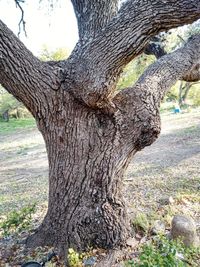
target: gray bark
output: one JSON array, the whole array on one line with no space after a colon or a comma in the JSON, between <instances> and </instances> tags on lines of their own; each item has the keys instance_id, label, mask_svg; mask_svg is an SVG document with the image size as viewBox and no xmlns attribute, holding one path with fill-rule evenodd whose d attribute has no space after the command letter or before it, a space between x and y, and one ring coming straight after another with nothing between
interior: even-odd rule
<instances>
[{"instance_id":1,"label":"gray bark","mask_svg":"<svg viewBox=\"0 0 200 267\"><path fill-rule=\"evenodd\" d=\"M132 59L144 50L152 36L163 30L189 23L200 18L199 1L166 1L127 1L115 17L116 1L102 1L110 14L106 13L105 7L100 5L101 1L97 1L103 10L102 17L95 13L94 20L89 23L91 15L96 9L93 1L73 1L74 7L79 20L80 40L69 59L64 61L44 63L35 58L6 26L0 20L0 83L19 100L23 102L32 113L45 140L49 163L49 202L47 214L41 226L35 234L28 239L28 245L54 245L60 247L74 247L82 251L90 245L107 248L123 245L129 234L129 227L128 220L121 190L123 176L129 162L135 153L155 141L160 131L159 103L172 84L199 63L200 36L193 37L184 47L173 53L162 57L144 73L134 86L114 95L116 84L123 67Z\"/></svg>"},{"instance_id":2,"label":"gray bark","mask_svg":"<svg viewBox=\"0 0 200 267\"><path fill-rule=\"evenodd\" d=\"M117 13L118 9L118 0L108 0L104 1L98 0L91 0L89 1L85 0L79 1L81 0L73 0L70 2L72 2L77 20L79 30L79 34L80 42L82 43L87 42L93 39L111 20Z\"/></svg>"}]
</instances>

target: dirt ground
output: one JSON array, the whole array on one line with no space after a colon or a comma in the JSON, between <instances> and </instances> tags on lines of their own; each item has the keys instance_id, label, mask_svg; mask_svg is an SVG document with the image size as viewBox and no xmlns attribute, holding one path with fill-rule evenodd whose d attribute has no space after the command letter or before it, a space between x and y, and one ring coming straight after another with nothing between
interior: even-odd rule
<instances>
[{"instance_id":1,"label":"dirt ground","mask_svg":"<svg viewBox=\"0 0 200 267\"><path fill-rule=\"evenodd\" d=\"M200 228L200 111L195 110L191 113L181 114L167 114L162 116L162 131L160 136L154 144L137 153L129 167L125 181L125 194L129 204L129 212L133 213L133 217L139 212L146 213L149 220L161 219L165 221L166 225L170 226L172 217L176 214L184 214L194 218L198 229ZM171 205L162 206L162 201L171 198L173 199Z\"/></svg>"},{"instance_id":2,"label":"dirt ground","mask_svg":"<svg viewBox=\"0 0 200 267\"><path fill-rule=\"evenodd\" d=\"M159 219L164 221L168 228L174 214L185 214L191 216L195 220L198 230L200 230L200 109L184 114L168 114L162 115L162 132L158 140L152 145L137 153L129 167L124 182L124 195L128 204L128 210L133 220L140 213L146 214L149 221L152 222ZM36 128L25 130L19 130L14 133L0 135L0 218L3 218L8 212L22 207L30 203L36 202L38 209L38 215L40 221L46 210L48 193L48 163L45 150L45 146L42 137ZM168 200L170 196L173 201L167 205L162 206L163 200Z\"/></svg>"}]
</instances>

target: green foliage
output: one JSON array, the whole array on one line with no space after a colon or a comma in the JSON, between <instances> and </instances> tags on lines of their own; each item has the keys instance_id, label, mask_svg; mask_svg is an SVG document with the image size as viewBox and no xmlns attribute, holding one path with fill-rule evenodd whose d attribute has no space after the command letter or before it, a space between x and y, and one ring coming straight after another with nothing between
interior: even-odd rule
<instances>
[{"instance_id":1,"label":"green foliage","mask_svg":"<svg viewBox=\"0 0 200 267\"><path fill-rule=\"evenodd\" d=\"M197 84L194 84L189 92L188 97L188 99L190 99L192 103L195 107L200 106L200 83L195 83Z\"/></svg>"},{"instance_id":2,"label":"green foliage","mask_svg":"<svg viewBox=\"0 0 200 267\"><path fill-rule=\"evenodd\" d=\"M0 120L0 134L5 134L15 132L16 130L23 129L31 128L35 127L35 120L32 118L26 118L22 119L10 119L9 122L5 122Z\"/></svg>"},{"instance_id":3,"label":"green foliage","mask_svg":"<svg viewBox=\"0 0 200 267\"><path fill-rule=\"evenodd\" d=\"M0 115L1 115L7 110L9 111L9 115L15 117L30 117L30 113L28 111L21 102L20 102L16 99L4 89L1 86L0 91Z\"/></svg>"},{"instance_id":4,"label":"green foliage","mask_svg":"<svg viewBox=\"0 0 200 267\"><path fill-rule=\"evenodd\" d=\"M197 266L194 261L195 257L197 258L199 254L199 249L193 248L186 248L180 240L178 241L169 240L165 237L161 237L160 239L153 241L152 241L148 244L143 245L141 248L139 259L126 261L124 266L127 267L181 267L185 267L189 266L188 263L190 263L192 267L193 266Z\"/></svg>"},{"instance_id":5,"label":"green foliage","mask_svg":"<svg viewBox=\"0 0 200 267\"><path fill-rule=\"evenodd\" d=\"M142 231L146 233L148 232L150 226L149 221L146 215L147 214L142 213L138 213L132 222L133 226L136 230L137 231Z\"/></svg>"},{"instance_id":6,"label":"green foliage","mask_svg":"<svg viewBox=\"0 0 200 267\"><path fill-rule=\"evenodd\" d=\"M11 108L12 106L16 106L18 101L10 94L6 92L7 91L2 88L1 90L0 97L0 113L2 113L6 110Z\"/></svg>"},{"instance_id":7,"label":"green foliage","mask_svg":"<svg viewBox=\"0 0 200 267\"><path fill-rule=\"evenodd\" d=\"M190 266L197 267L199 267L200 265L200 248L199 246L197 247L191 247L185 248L185 257L187 262L190 263Z\"/></svg>"},{"instance_id":8,"label":"green foliage","mask_svg":"<svg viewBox=\"0 0 200 267\"><path fill-rule=\"evenodd\" d=\"M67 59L69 55L69 51L65 48L59 48L53 51L50 51L47 46L43 46L43 48L41 52L40 59L40 60L45 61L57 61Z\"/></svg>"},{"instance_id":9,"label":"green foliage","mask_svg":"<svg viewBox=\"0 0 200 267\"><path fill-rule=\"evenodd\" d=\"M155 61L155 58L152 56L148 56L144 54L141 55L129 63L124 70L120 78L118 83L117 88L120 89L131 86L134 84L144 71L147 67Z\"/></svg>"},{"instance_id":10,"label":"green foliage","mask_svg":"<svg viewBox=\"0 0 200 267\"><path fill-rule=\"evenodd\" d=\"M31 225L31 221L33 213L35 213L36 209L36 205L34 204L25 207L18 211L13 211L7 215L7 218L0 223L0 228L1 228L3 232L2 231L3 236L8 236L14 233L18 233L24 230L29 229Z\"/></svg>"},{"instance_id":11,"label":"green foliage","mask_svg":"<svg viewBox=\"0 0 200 267\"><path fill-rule=\"evenodd\" d=\"M200 22L199 20L197 21L192 24L187 26L185 33L185 37L188 38L193 35L198 34L200 34Z\"/></svg>"},{"instance_id":12,"label":"green foliage","mask_svg":"<svg viewBox=\"0 0 200 267\"><path fill-rule=\"evenodd\" d=\"M83 254L81 254L77 253L74 249L70 248L68 251L68 262L70 267L80 267L84 266L82 264Z\"/></svg>"}]
</instances>

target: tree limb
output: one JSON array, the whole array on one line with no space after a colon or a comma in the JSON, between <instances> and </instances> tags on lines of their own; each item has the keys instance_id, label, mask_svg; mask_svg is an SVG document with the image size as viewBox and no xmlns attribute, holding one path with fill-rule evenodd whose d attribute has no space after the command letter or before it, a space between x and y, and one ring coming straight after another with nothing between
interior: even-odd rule
<instances>
[{"instance_id":1,"label":"tree limb","mask_svg":"<svg viewBox=\"0 0 200 267\"><path fill-rule=\"evenodd\" d=\"M89 106L94 108L97 107L102 108L110 104L113 96L118 78L124 66L143 51L147 45L151 37L164 30L168 30L194 21L200 18L200 5L199 0L181 0L177 1L165 0L145 1L147 0L128 0L122 7L117 16L113 18L109 24L98 34L96 38L84 46L74 54L72 54L72 61L78 66L76 79L76 88L73 92L75 97L81 100ZM82 87L83 81L89 86ZM84 77L83 73L84 68Z\"/></svg>"},{"instance_id":2,"label":"tree limb","mask_svg":"<svg viewBox=\"0 0 200 267\"><path fill-rule=\"evenodd\" d=\"M152 40L148 45L145 50L145 54L149 55L153 55L158 59L163 56L167 54L164 49L159 43L159 42L154 42L156 41ZM200 78L200 64L197 64L193 66L191 70L190 70L185 74L181 78L181 80L191 83L191 82L195 82L199 80ZM186 43L186 41L182 39L180 39L184 42L182 43ZM155 39L155 38L159 40L160 39L156 37L152 39ZM177 36L180 38L181 38L179 35Z\"/></svg>"},{"instance_id":3,"label":"tree limb","mask_svg":"<svg viewBox=\"0 0 200 267\"><path fill-rule=\"evenodd\" d=\"M200 35L196 35L188 39L190 40L181 48L172 53L166 55L162 57L154 63L147 68L147 69L132 88L128 88L120 92L115 98L119 100L119 98L126 98L128 102L134 101L135 91L137 91L141 96L141 98L144 98L144 95L149 96L150 94L153 100L153 104L158 109L161 101L167 92L172 86L178 80L200 62ZM145 101L146 102L149 104L149 102Z\"/></svg>"},{"instance_id":4,"label":"tree limb","mask_svg":"<svg viewBox=\"0 0 200 267\"><path fill-rule=\"evenodd\" d=\"M187 82L196 82L200 80L200 63L197 63L197 64L193 66L191 70L190 70L181 77L181 80L183 80Z\"/></svg>"},{"instance_id":5,"label":"tree limb","mask_svg":"<svg viewBox=\"0 0 200 267\"><path fill-rule=\"evenodd\" d=\"M105 1L99 0L71 0L71 1L73 5L78 24L79 33L79 37L81 42L87 41L97 35L100 30L105 27L112 18L117 14L118 8L118 0L103 0Z\"/></svg>"},{"instance_id":6,"label":"tree limb","mask_svg":"<svg viewBox=\"0 0 200 267\"><path fill-rule=\"evenodd\" d=\"M16 97L20 101L24 103L27 108L31 111L34 116L39 112L40 106L47 102L45 98L42 104L39 100L41 100L45 93L50 95L50 88L54 90L58 90L58 75L57 70L53 68L47 64L43 63L33 55L2 21L0 19L0 83L5 89Z\"/></svg>"},{"instance_id":7,"label":"tree limb","mask_svg":"<svg viewBox=\"0 0 200 267\"><path fill-rule=\"evenodd\" d=\"M146 70L133 87L127 88L118 93L113 100L114 103L119 111L115 113L117 118L121 118L122 123L120 131L123 139L129 144L130 148L134 147L135 149L139 150L153 143L157 137L160 131L160 126L159 109L161 101L167 92L176 81L180 79L183 75L191 69L193 65L200 61L200 35L192 37L185 46L170 54L168 54L162 57L150 66ZM133 139L133 133L137 128L138 138Z\"/></svg>"}]
</instances>

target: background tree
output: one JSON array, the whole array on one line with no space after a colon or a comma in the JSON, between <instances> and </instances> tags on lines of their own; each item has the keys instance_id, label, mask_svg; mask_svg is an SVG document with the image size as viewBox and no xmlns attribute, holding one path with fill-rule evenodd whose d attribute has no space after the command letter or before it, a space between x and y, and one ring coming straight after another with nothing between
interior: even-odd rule
<instances>
[{"instance_id":1,"label":"background tree","mask_svg":"<svg viewBox=\"0 0 200 267\"><path fill-rule=\"evenodd\" d=\"M186 103L189 93L189 92L192 87L194 88L195 85L199 85L199 83L197 82L185 82L181 81L179 86L178 99L178 100L180 107L183 107ZM194 101L194 103L198 103L196 98Z\"/></svg>"},{"instance_id":2,"label":"background tree","mask_svg":"<svg viewBox=\"0 0 200 267\"><path fill-rule=\"evenodd\" d=\"M39 55L40 60L45 61L58 61L63 60L67 58L68 58L69 54L70 54L68 50L65 48L59 48L52 51L50 50L49 49L47 45L44 45L41 51L40 56Z\"/></svg>"},{"instance_id":3,"label":"background tree","mask_svg":"<svg viewBox=\"0 0 200 267\"><path fill-rule=\"evenodd\" d=\"M10 94L1 87L0 90L0 115L4 121L9 121L10 116L13 117L18 118L22 117L27 116L30 114L24 107L22 103L17 100Z\"/></svg>"},{"instance_id":4,"label":"background tree","mask_svg":"<svg viewBox=\"0 0 200 267\"><path fill-rule=\"evenodd\" d=\"M123 176L128 164L135 153L156 140L160 131L159 105L167 90L179 79L184 79L188 81L199 78L200 35L195 36L183 47L171 54L162 57L147 69L134 85L115 94L118 80L123 69L131 60L142 53L148 45L151 38L160 32L200 19L200 9L199 0L185 0L173 1L169 0L143 1L132 0L125 2L118 11L118 0L81 0L72 0L79 30L79 41L68 59L56 62L42 62L34 56L6 26L1 20L0 23L0 81L3 87L25 104L35 118L39 129L44 137L49 161L49 197L48 210L43 222L37 231L27 241L28 246L47 245L54 245L62 249L70 246L77 249L82 250L92 245L97 247L112 248L123 244L130 233L129 223L121 191Z\"/></svg>"}]
</instances>

